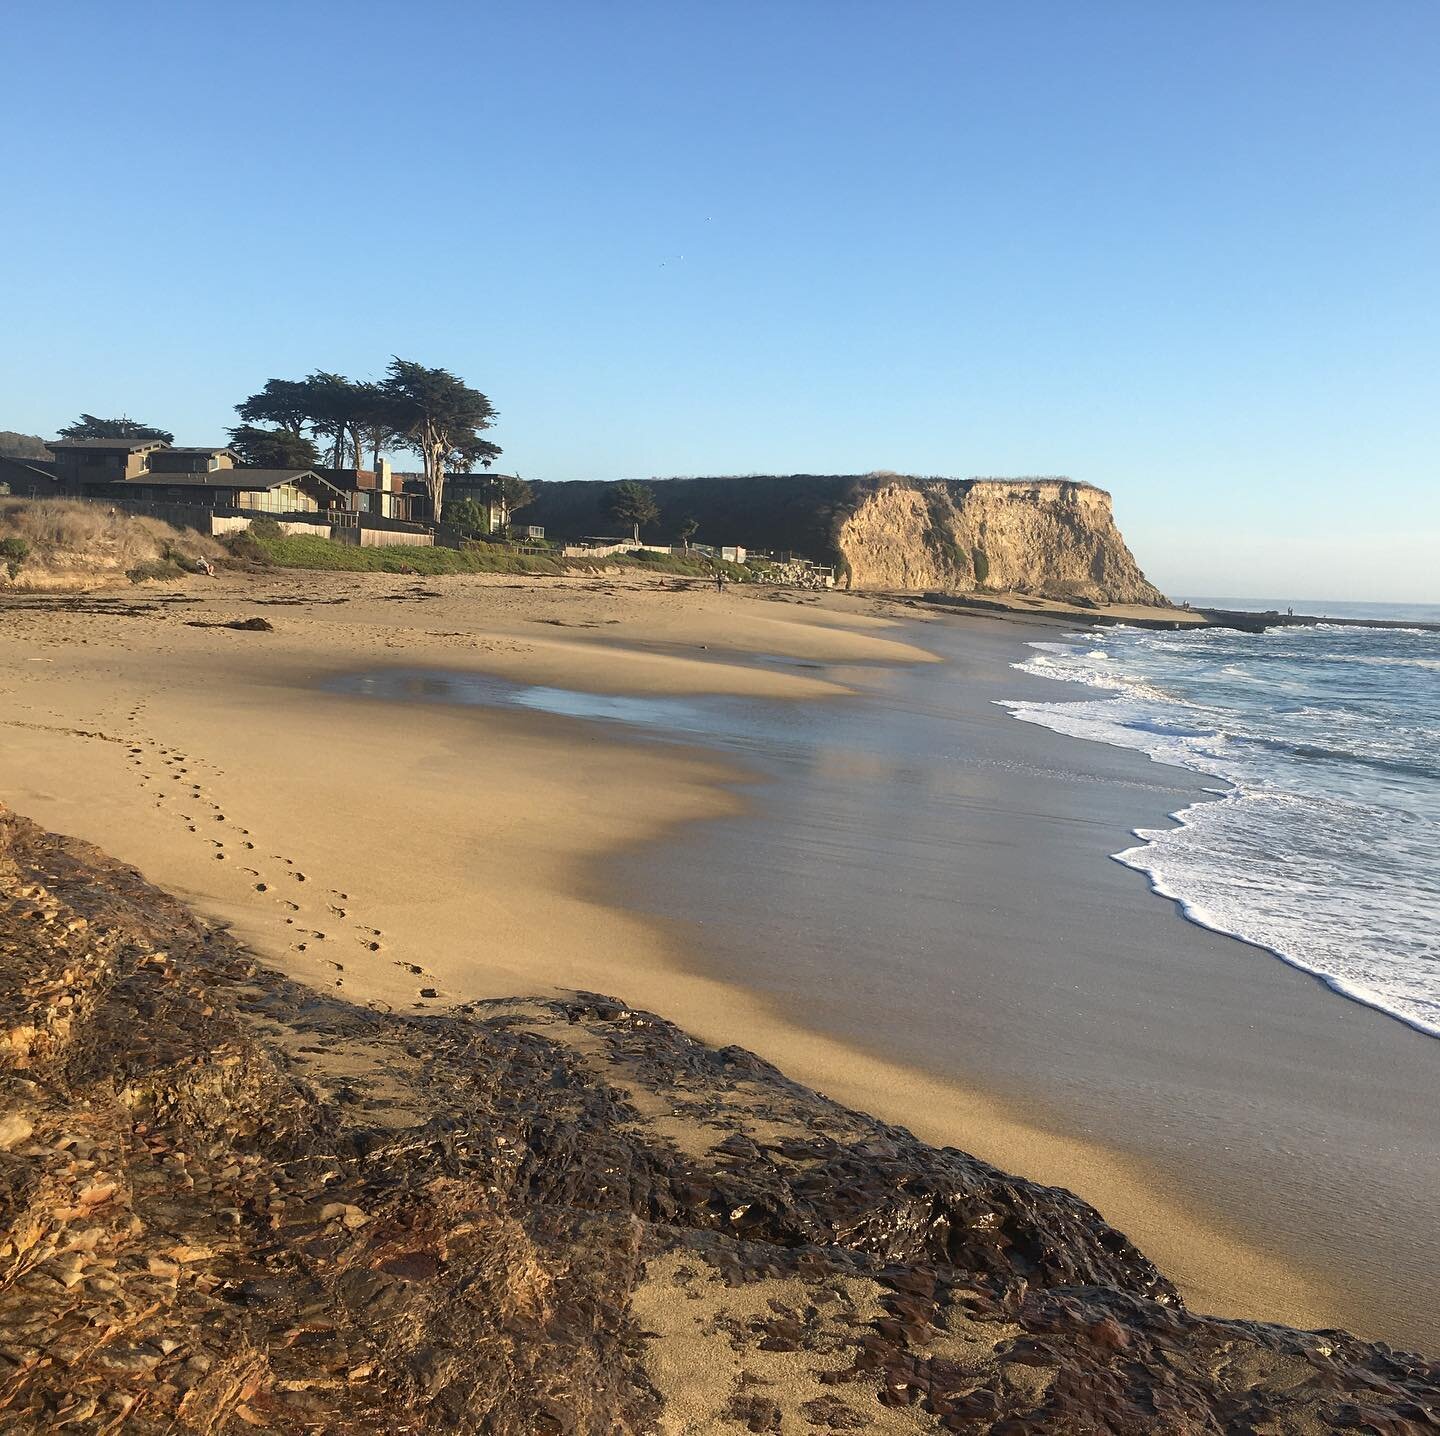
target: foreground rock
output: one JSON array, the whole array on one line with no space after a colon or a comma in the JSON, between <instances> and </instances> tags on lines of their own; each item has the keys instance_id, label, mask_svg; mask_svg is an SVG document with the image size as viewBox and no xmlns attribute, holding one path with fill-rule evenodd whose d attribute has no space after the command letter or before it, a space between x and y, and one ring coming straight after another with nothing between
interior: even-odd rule
<instances>
[{"instance_id":1,"label":"foreground rock","mask_svg":"<svg viewBox=\"0 0 1440 1436\"><path fill-rule=\"evenodd\" d=\"M1275 1432L1432 1430L1440 1409L1440 1369L1348 1336L1193 1317L1143 1255L1085 1204L827 1102L740 1049L710 1050L661 1020L605 998L484 1003L448 1016L400 1017L348 1005L283 980L124 867L0 810L0 1431L274 1432Z\"/></svg>"}]
</instances>

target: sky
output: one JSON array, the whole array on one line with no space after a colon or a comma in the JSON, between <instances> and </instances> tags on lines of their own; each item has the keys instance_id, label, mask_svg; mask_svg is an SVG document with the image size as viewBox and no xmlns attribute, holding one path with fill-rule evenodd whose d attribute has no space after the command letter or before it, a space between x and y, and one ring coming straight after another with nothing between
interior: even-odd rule
<instances>
[{"instance_id":1,"label":"sky","mask_svg":"<svg viewBox=\"0 0 1440 1436\"><path fill-rule=\"evenodd\" d=\"M222 442L236 403L267 380L324 369L377 378L392 355L450 368L491 397L506 468L532 479L891 470L947 476L1065 474L1111 490L1122 529L1149 576L1172 593L1440 601L1440 6L1432 0L986 0L760 0L551 3L30 3L0 8L9 63L0 97L0 426L48 436L81 411L135 416L192 443Z\"/></svg>"}]
</instances>

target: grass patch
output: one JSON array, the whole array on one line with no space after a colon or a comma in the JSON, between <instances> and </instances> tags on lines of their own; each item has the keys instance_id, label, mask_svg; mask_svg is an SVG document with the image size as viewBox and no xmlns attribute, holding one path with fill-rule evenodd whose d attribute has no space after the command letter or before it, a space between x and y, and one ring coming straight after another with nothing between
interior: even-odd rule
<instances>
[{"instance_id":1,"label":"grass patch","mask_svg":"<svg viewBox=\"0 0 1440 1436\"><path fill-rule=\"evenodd\" d=\"M496 546L478 545L461 550L436 546L395 546L365 547L343 544L319 537L296 535L270 538L252 534L247 537L278 567L331 571L409 573L433 575L472 573L521 573L558 574L566 571L563 564L547 557L512 553Z\"/></svg>"},{"instance_id":2,"label":"grass patch","mask_svg":"<svg viewBox=\"0 0 1440 1436\"><path fill-rule=\"evenodd\" d=\"M713 579L717 572L724 574L727 579L734 582L751 582L756 580L756 572L749 567L724 560L714 559L698 554L687 556L659 553L646 550L638 550L628 554L616 555L604 561L638 568L648 571Z\"/></svg>"}]
</instances>

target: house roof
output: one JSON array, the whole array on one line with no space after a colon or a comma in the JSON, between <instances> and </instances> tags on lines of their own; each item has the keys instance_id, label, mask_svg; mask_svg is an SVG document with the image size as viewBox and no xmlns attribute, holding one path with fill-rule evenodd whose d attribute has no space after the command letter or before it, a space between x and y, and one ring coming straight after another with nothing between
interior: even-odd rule
<instances>
[{"instance_id":1,"label":"house roof","mask_svg":"<svg viewBox=\"0 0 1440 1436\"><path fill-rule=\"evenodd\" d=\"M166 447L166 452L184 454L195 454L218 455L228 454L238 458L238 453L227 446L177 446L171 445Z\"/></svg>"},{"instance_id":2,"label":"house roof","mask_svg":"<svg viewBox=\"0 0 1440 1436\"><path fill-rule=\"evenodd\" d=\"M55 469L44 462L0 454L0 468L9 468L23 471L31 476L43 479L51 483L59 483L59 476Z\"/></svg>"},{"instance_id":3,"label":"house roof","mask_svg":"<svg viewBox=\"0 0 1440 1436\"><path fill-rule=\"evenodd\" d=\"M92 438L90 439L65 439L47 442L47 446L51 451L71 449L101 451L135 452L139 451L148 452L155 449L169 448L163 440L148 439L136 440Z\"/></svg>"},{"instance_id":4,"label":"house roof","mask_svg":"<svg viewBox=\"0 0 1440 1436\"><path fill-rule=\"evenodd\" d=\"M305 480L332 485L311 470L249 469L223 469L205 472L150 473L134 479L119 481L106 486L118 490L132 490L142 487L204 487L225 489L266 490Z\"/></svg>"}]
</instances>

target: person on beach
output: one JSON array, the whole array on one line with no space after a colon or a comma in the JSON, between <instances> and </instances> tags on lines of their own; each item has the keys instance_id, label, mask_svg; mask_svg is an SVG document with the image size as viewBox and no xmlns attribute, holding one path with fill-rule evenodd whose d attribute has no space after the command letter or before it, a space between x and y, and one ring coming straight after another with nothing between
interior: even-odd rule
<instances>
[{"instance_id":1,"label":"person on beach","mask_svg":"<svg viewBox=\"0 0 1440 1436\"><path fill-rule=\"evenodd\" d=\"M725 583L726 579L724 573L717 571L715 577L717 592L723 593Z\"/></svg>"}]
</instances>

